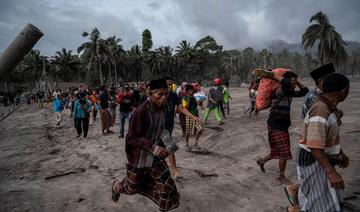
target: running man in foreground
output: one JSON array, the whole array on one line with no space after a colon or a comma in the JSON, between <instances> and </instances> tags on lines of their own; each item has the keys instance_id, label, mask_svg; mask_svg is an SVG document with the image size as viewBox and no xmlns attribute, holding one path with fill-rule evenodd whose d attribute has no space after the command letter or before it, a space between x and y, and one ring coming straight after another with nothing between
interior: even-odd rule
<instances>
[{"instance_id":1,"label":"running man in foreground","mask_svg":"<svg viewBox=\"0 0 360 212\"><path fill-rule=\"evenodd\" d=\"M155 80L150 82L150 95L149 99L139 106L133 115L130 122L129 129L126 139L126 151L128 162L126 166L127 170L126 176L123 181L115 180L112 187L112 200L116 202L119 200L120 194L132 195L137 193L145 196L154 201L159 207L159 211L166 211L179 207L180 195L177 191L175 183L171 176L169 169L164 159L169 156L170 152L166 148L161 138L163 131L165 122L164 107L166 104L168 92L168 86L165 80Z\"/></svg>"}]
</instances>

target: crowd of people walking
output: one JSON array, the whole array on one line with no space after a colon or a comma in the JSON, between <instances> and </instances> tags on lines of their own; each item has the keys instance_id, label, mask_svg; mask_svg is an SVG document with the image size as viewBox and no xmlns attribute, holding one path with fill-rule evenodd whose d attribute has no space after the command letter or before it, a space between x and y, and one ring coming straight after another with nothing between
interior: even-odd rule
<instances>
[{"instance_id":1,"label":"crowd of people walking","mask_svg":"<svg viewBox=\"0 0 360 212\"><path fill-rule=\"evenodd\" d=\"M40 108L44 108L43 103L52 100L54 113L56 114L55 125L61 126L64 108L69 110L78 138L88 136L89 127L99 126L103 135L113 134L116 128L120 140L124 139L127 158L126 173L123 179L116 179L112 186L112 201L118 201L121 194L141 194L154 201L162 212L177 208L180 204L180 195L176 187L176 181L183 177L176 165L175 153L179 148L172 135L178 118L185 143L185 151L194 152L203 150L198 141L206 128L215 123L220 129L231 113L231 96L228 82L216 77L206 96L199 83L182 82L178 87L171 77L145 82L120 86L112 85L89 89L70 87L66 92L57 89L53 92L38 92L35 96ZM343 179L335 167L346 168L349 164L349 159L340 146L340 129L343 112L337 108L338 104L346 99L350 88L349 80L344 75L336 73L332 63L318 68L310 73L317 88L311 91L301 83L295 72L289 70L281 74L268 70L257 69L253 73L255 77L248 88L249 96L249 107L243 111L250 116L258 114L258 91L264 88L264 79L271 80L277 83L277 87L268 93L270 113L267 122L268 140L271 152L257 161L260 170L265 173L265 164L272 159L278 160L279 172L278 181L287 186L284 190L291 204L286 211L341 211L342 204L341 193L345 186ZM294 183L287 178L285 173L288 160L292 159L289 129L291 122L290 112L293 98L305 97L301 115L303 124L296 159L298 182ZM207 107L202 119L198 110L202 110L205 99L207 99ZM216 122L208 123L213 113ZM195 142L189 141L193 135Z\"/></svg>"}]
</instances>

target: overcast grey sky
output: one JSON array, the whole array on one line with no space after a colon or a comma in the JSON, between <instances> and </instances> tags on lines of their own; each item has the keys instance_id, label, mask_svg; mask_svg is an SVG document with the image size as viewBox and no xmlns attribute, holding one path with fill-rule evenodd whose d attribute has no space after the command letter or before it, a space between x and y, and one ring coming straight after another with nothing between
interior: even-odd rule
<instances>
[{"instance_id":1,"label":"overcast grey sky","mask_svg":"<svg viewBox=\"0 0 360 212\"><path fill-rule=\"evenodd\" d=\"M309 18L318 11L323 10L329 17L331 22L342 35L344 40L360 41L360 0L224 0L134 0L130 1L120 0L0 0L0 52L4 50L12 40L28 22L32 23L44 32L45 36L35 46L48 56L63 47L74 50L87 39L81 36L82 31L88 31L97 26L104 38L115 35L122 39L122 44L126 49L135 44L141 44L141 32L147 28L151 31L155 48L164 45L176 46L182 40L187 40L194 44L198 40L207 35L213 36L219 44L223 44L226 49L244 48L248 46L263 47L268 41L280 39L293 43L299 43L303 32L309 24Z\"/></svg>"}]
</instances>

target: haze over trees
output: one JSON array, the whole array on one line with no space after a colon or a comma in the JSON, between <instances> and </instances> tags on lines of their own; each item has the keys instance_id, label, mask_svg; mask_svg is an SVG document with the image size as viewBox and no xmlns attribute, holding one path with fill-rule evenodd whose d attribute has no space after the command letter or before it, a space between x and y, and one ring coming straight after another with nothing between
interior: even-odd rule
<instances>
[{"instance_id":1,"label":"haze over trees","mask_svg":"<svg viewBox=\"0 0 360 212\"><path fill-rule=\"evenodd\" d=\"M251 70L258 67L269 69L279 67L290 68L294 70L301 76L308 76L309 72L319 65L332 62L337 66L339 72L347 74L359 74L360 56L360 49L347 53L345 49L346 43L331 24L327 15L320 11L310 18L310 26L304 30L301 41L305 52L292 52L285 48L278 52L271 52L268 48L257 51L250 47L241 50L237 49L225 49L210 35L201 38L194 44L182 39L176 47L167 46L153 47L151 30L145 29L142 34L142 43L135 45L125 50L121 44L122 40L115 35L104 39L97 28L78 34L89 40L82 44L76 49L77 55L72 50L62 49L50 57L42 56L39 50L32 50L18 66L14 71L3 78L7 83L18 84L30 83L34 85L42 79L45 71L46 77L54 82L82 82L92 86L97 86L107 83L119 84L130 81L142 81L171 75L178 82L199 80L205 85L211 82L214 77L219 77L229 80L234 84L251 81ZM316 47L316 51L311 47Z\"/></svg>"}]
</instances>

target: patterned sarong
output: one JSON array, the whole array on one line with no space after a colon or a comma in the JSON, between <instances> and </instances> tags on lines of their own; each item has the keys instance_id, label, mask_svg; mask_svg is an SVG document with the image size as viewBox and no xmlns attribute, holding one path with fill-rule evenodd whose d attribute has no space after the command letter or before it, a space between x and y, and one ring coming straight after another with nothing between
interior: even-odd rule
<instances>
[{"instance_id":1,"label":"patterned sarong","mask_svg":"<svg viewBox=\"0 0 360 212\"><path fill-rule=\"evenodd\" d=\"M128 164L127 167L127 175L122 183L122 187L120 192L125 194L132 195L138 193L147 197L155 202L159 207L159 211L166 211L174 209L179 206L180 199L180 195L177 191L175 183L171 177L169 169L165 161L163 160L159 162L154 162L153 168L135 168Z\"/></svg>"},{"instance_id":2,"label":"patterned sarong","mask_svg":"<svg viewBox=\"0 0 360 212\"><path fill-rule=\"evenodd\" d=\"M109 112L111 121L111 125L112 127L115 123L116 117L116 108L109 108Z\"/></svg>"},{"instance_id":3,"label":"patterned sarong","mask_svg":"<svg viewBox=\"0 0 360 212\"><path fill-rule=\"evenodd\" d=\"M271 155L272 159L288 160L292 158L290 146L290 139L289 134L287 130L282 130L272 129L269 125L268 128L268 140L270 145L271 151Z\"/></svg>"},{"instance_id":4,"label":"patterned sarong","mask_svg":"<svg viewBox=\"0 0 360 212\"><path fill-rule=\"evenodd\" d=\"M185 120L186 124L186 135L192 135L199 134L203 132L203 128L202 124L201 124L197 122L193 119L188 116L186 116L186 122Z\"/></svg>"},{"instance_id":5,"label":"patterned sarong","mask_svg":"<svg viewBox=\"0 0 360 212\"><path fill-rule=\"evenodd\" d=\"M106 130L110 130L109 129L111 125L111 117L109 112L108 109L101 109L100 112L101 121L102 127L102 131Z\"/></svg>"}]
</instances>

